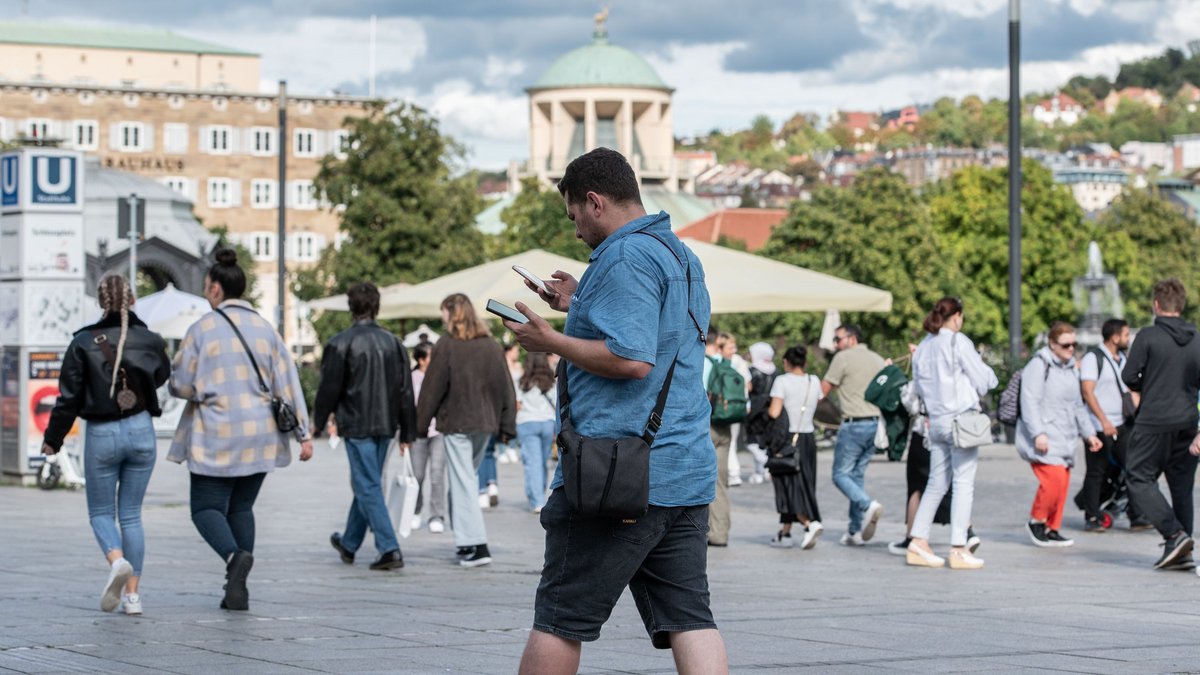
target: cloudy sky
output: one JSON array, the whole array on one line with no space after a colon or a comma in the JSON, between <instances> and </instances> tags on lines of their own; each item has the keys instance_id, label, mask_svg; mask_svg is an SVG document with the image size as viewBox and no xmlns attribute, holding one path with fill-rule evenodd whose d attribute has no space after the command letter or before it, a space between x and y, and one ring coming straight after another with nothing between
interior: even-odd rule
<instances>
[{"instance_id":1,"label":"cloudy sky","mask_svg":"<svg viewBox=\"0 0 1200 675\"><path fill-rule=\"evenodd\" d=\"M264 89L285 77L292 91L368 93L368 16L378 16L376 64L378 94L416 101L440 117L444 128L470 148L472 165L495 169L527 156L527 111L524 91L556 57L591 40L592 16L604 3L610 6L609 41L643 54L675 92L676 135L745 127L754 116L765 113L779 122L801 110L827 115L834 109L880 110L949 95L1007 96L1007 0L441 0L207 0L203 2L148 0L0 0L7 16L24 12L37 20L160 27L261 54ZM1200 39L1200 0L1023 0L1022 90L1048 90L1075 74L1115 74L1118 64Z\"/></svg>"}]
</instances>

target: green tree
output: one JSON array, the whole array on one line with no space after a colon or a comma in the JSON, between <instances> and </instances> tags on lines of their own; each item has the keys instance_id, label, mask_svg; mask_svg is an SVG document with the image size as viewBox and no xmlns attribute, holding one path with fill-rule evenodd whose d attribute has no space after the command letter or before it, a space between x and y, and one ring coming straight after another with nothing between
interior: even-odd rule
<instances>
[{"instance_id":1,"label":"green tree","mask_svg":"<svg viewBox=\"0 0 1200 675\"><path fill-rule=\"evenodd\" d=\"M1000 346L1007 342L1008 285L1008 255L1007 168L989 169L968 166L926 192L934 227L943 245L937 264L954 260L967 282L962 293L968 317L968 332L980 343ZM1023 339L1027 345L1054 320L1076 320L1071 282L1085 270L1089 228L1083 223L1083 214L1068 188L1054 183L1051 172L1032 159L1022 162L1022 307Z\"/></svg>"},{"instance_id":2,"label":"green tree","mask_svg":"<svg viewBox=\"0 0 1200 675\"><path fill-rule=\"evenodd\" d=\"M403 103L389 105L377 102L364 117L347 118L344 124L350 133L345 160L326 155L314 183L315 190L326 197L340 213L340 230L349 237L340 247L327 249L314 268L297 275L296 292L303 298L342 292L357 281L370 280L381 287L399 282L415 283L484 262L484 236L474 228L474 218L481 207L474 175L460 171L465 156L462 147L440 131L437 120L418 107ZM327 312L314 324L322 340L348 322L344 314Z\"/></svg>"},{"instance_id":3,"label":"green tree","mask_svg":"<svg viewBox=\"0 0 1200 675\"><path fill-rule=\"evenodd\" d=\"M512 255L534 248L539 248L555 254L581 261L587 261L592 251L575 236L575 226L566 214L564 200L556 190L544 188L535 177L523 179L521 191L514 200L500 215L507 227L497 238L495 244L495 257Z\"/></svg>"},{"instance_id":4,"label":"green tree","mask_svg":"<svg viewBox=\"0 0 1200 675\"><path fill-rule=\"evenodd\" d=\"M1200 287L1200 267L1196 263L1196 254L1200 249L1200 228L1177 206L1156 191L1128 188L1095 222L1090 236L1099 243L1106 270L1116 276L1122 293L1126 319L1135 326L1148 323L1151 318L1150 294L1153 284L1158 280L1172 276L1180 278L1191 292ZM1185 311L1190 319L1200 317L1194 298Z\"/></svg>"},{"instance_id":5,"label":"green tree","mask_svg":"<svg viewBox=\"0 0 1200 675\"><path fill-rule=\"evenodd\" d=\"M905 353L904 344L919 337L922 318L940 296L960 292L961 280L954 260L942 256L938 235L931 226L928 208L900 176L883 168L873 168L861 174L849 189L817 188L810 202L796 202L785 220L776 227L761 253L766 256L885 290L893 294L893 307L891 313L845 313L842 319L862 325L869 342L878 349L898 355ZM785 315L763 318L774 323L775 330L805 330L786 336L794 340L802 337L814 342L824 316L790 317Z\"/></svg>"}]
</instances>

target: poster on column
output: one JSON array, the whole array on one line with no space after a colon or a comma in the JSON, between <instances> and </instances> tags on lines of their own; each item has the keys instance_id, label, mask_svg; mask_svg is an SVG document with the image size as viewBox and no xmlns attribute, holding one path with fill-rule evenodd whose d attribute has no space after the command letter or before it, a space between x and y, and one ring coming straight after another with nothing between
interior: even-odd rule
<instances>
[{"instance_id":1,"label":"poster on column","mask_svg":"<svg viewBox=\"0 0 1200 675\"><path fill-rule=\"evenodd\" d=\"M84 267L83 221L80 214L37 213L4 216L0 228L0 279L84 278Z\"/></svg>"},{"instance_id":2,"label":"poster on column","mask_svg":"<svg viewBox=\"0 0 1200 675\"><path fill-rule=\"evenodd\" d=\"M21 415L20 384L20 349L16 347L5 347L0 353L0 457L19 457Z\"/></svg>"},{"instance_id":3,"label":"poster on column","mask_svg":"<svg viewBox=\"0 0 1200 675\"><path fill-rule=\"evenodd\" d=\"M26 403L29 416L26 439L27 455L34 465L42 457L41 450L44 435L49 423L50 416L59 395L59 378L65 351L29 351L28 356L28 399ZM80 451L79 424L77 419L64 442L63 449L74 454Z\"/></svg>"},{"instance_id":4,"label":"poster on column","mask_svg":"<svg viewBox=\"0 0 1200 675\"><path fill-rule=\"evenodd\" d=\"M22 288L21 307L22 318L21 345L68 345L73 338L73 334L83 326L83 279L76 281L29 281L19 282Z\"/></svg>"},{"instance_id":5,"label":"poster on column","mask_svg":"<svg viewBox=\"0 0 1200 675\"><path fill-rule=\"evenodd\" d=\"M20 324L21 306L21 287L19 283L11 282L9 283L0 283L0 345L10 346L21 344L21 328Z\"/></svg>"}]
</instances>

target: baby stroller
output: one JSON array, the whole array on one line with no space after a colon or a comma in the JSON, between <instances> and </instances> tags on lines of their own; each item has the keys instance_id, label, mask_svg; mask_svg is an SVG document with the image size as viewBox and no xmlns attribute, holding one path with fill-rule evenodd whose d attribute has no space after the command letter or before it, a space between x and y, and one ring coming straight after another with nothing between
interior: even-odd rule
<instances>
[{"instance_id":1,"label":"baby stroller","mask_svg":"<svg viewBox=\"0 0 1200 675\"><path fill-rule=\"evenodd\" d=\"M1110 466L1102 482L1100 490L1100 524L1106 529L1110 529L1120 515L1127 514L1131 521L1137 519L1130 509L1130 503L1126 477L1127 473L1125 468L1116 457L1109 455ZM1082 511L1086 511L1081 488L1074 498L1075 505Z\"/></svg>"}]
</instances>

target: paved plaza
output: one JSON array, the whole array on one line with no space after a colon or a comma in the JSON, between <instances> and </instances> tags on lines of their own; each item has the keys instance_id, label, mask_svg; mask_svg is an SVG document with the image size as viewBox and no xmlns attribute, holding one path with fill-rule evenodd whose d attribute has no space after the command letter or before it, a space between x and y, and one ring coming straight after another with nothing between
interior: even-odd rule
<instances>
[{"instance_id":1,"label":"paved plaza","mask_svg":"<svg viewBox=\"0 0 1200 675\"><path fill-rule=\"evenodd\" d=\"M186 469L160 460L146 502L147 553L141 618L99 612L97 598L107 571L89 529L83 492L0 487L0 672L177 673L206 674L335 672L514 673L530 627L542 553L542 529L524 504L519 465L500 465L501 504L485 514L495 563L475 570L455 566L452 536L420 530L402 542L407 568L387 573L369 571L371 538L353 567L343 565L326 541L330 532L341 528L350 496L345 455L318 441L316 458L270 475L259 500L256 563L250 579L251 610L243 613L219 610L224 568L189 522ZM1194 573L1151 571L1160 537L1153 533L1129 533L1124 520L1109 534L1083 535L1081 515L1069 505L1064 530L1078 540L1074 549L1037 549L1030 544L1022 527L1035 487L1034 476L1009 446L986 448L980 465L974 518L987 568L978 572L907 568L885 545L903 536L904 465L877 459L868 470L868 490L886 506L879 534L864 550L838 546L847 503L829 482L831 452L820 453L820 498L827 532L814 551L776 550L765 544L777 528L771 484L732 487L733 529L729 548L709 550L713 605L734 672L1034 672L1127 673L1200 672L1200 581ZM627 593L597 642L585 646L580 672L672 673L670 652L653 650ZM949 528L938 528L934 548L945 550Z\"/></svg>"}]
</instances>

